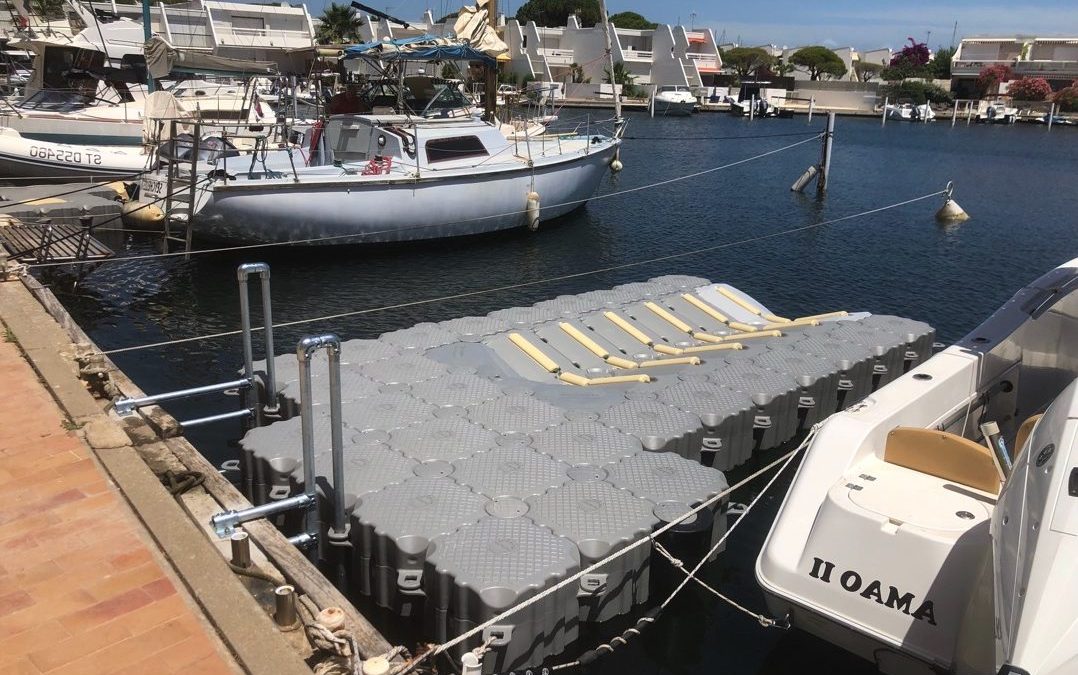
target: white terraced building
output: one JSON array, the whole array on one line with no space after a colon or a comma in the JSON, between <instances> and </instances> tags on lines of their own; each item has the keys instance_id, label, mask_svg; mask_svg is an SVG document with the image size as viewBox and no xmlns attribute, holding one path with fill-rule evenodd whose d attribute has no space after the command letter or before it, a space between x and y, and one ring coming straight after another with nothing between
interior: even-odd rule
<instances>
[{"instance_id":1,"label":"white terraced building","mask_svg":"<svg viewBox=\"0 0 1078 675\"><path fill-rule=\"evenodd\" d=\"M657 28L644 30L613 27L612 45L614 61L623 63L638 85L658 85L705 86L708 74L718 74L723 64L711 29L689 30L684 27L661 24ZM522 78L529 77L538 81L558 83L563 85L572 84L572 64L576 64L582 69L582 76L596 86L602 83L607 65L605 54L605 40L601 26L583 28L575 16L571 16L565 27L541 27L532 22L521 24L514 19L507 19L503 38L509 46L509 70Z\"/></svg>"},{"instance_id":2,"label":"white terraced building","mask_svg":"<svg viewBox=\"0 0 1078 675\"><path fill-rule=\"evenodd\" d=\"M957 92L971 90L981 70L986 67L996 65L1007 65L1017 77L1045 77L1055 90L1067 86L1078 78L1078 37L1062 38L1017 37L971 37L962 39L952 61L952 88Z\"/></svg>"}]
</instances>

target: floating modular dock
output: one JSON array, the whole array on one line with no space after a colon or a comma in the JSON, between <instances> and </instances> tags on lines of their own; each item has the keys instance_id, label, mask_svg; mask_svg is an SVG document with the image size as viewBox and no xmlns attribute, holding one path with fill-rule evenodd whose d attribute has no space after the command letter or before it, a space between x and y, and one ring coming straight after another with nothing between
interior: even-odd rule
<instances>
[{"instance_id":1,"label":"floating modular dock","mask_svg":"<svg viewBox=\"0 0 1078 675\"><path fill-rule=\"evenodd\" d=\"M424 323L370 340L343 342L340 356L346 496L350 514L350 544L346 563L350 588L405 616L421 616L429 638L440 642L466 631L668 523L728 487L722 471L744 463L758 450L777 447L818 421L860 399L931 356L935 332L927 324L898 317L840 312L803 318L782 318L736 288L692 276L665 277L439 323ZM575 639L579 621L605 621L647 601L651 547L643 546L537 603L468 644L494 639L483 666L486 673L537 665ZM250 431L242 438L244 486L255 505L303 492L298 366L293 354L275 358L282 420ZM319 490L330 491L330 432L328 377L324 361L315 364L312 390ZM713 543L726 529L721 502L674 531ZM301 527L298 520L280 522L287 530Z\"/></svg>"}]
</instances>

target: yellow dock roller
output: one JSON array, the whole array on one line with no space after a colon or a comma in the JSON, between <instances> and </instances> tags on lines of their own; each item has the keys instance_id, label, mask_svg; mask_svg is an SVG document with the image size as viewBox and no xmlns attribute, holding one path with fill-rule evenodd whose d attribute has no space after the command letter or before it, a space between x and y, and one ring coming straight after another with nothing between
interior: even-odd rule
<instances>
[{"instance_id":1,"label":"yellow dock roller","mask_svg":"<svg viewBox=\"0 0 1078 675\"><path fill-rule=\"evenodd\" d=\"M581 386L588 386L606 384L643 383L651 382L650 376L644 374L606 377L588 378L574 373L564 372L557 363L519 333L512 333L508 335L509 340L548 372L556 375L558 379L572 385Z\"/></svg>"},{"instance_id":2,"label":"yellow dock roller","mask_svg":"<svg viewBox=\"0 0 1078 675\"><path fill-rule=\"evenodd\" d=\"M753 333L759 329L754 326L732 320L712 306L693 295L689 294L682 294L682 298L710 316L731 328L746 333ZM745 336L738 336L739 338Z\"/></svg>"},{"instance_id":3,"label":"yellow dock roller","mask_svg":"<svg viewBox=\"0 0 1078 675\"><path fill-rule=\"evenodd\" d=\"M656 352L673 356L681 356L685 354L691 354L730 349L742 349L742 345L737 342L729 342L724 340L721 344L717 344L679 348L659 343L655 343L650 337L616 314L608 311L603 314L606 318L643 344ZM664 364L670 361L663 361Z\"/></svg>"},{"instance_id":4,"label":"yellow dock roller","mask_svg":"<svg viewBox=\"0 0 1078 675\"><path fill-rule=\"evenodd\" d=\"M716 343L720 343L725 341L725 337L712 335L704 332L697 332L689 325L655 303L650 301L645 303L645 307L665 321L693 338L703 342Z\"/></svg>"},{"instance_id":5,"label":"yellow dock roller","mask_svg":"<svg viewBox=\"0 0 1078 675\"><path fill-rule=\"evenodd\" d=\"M561 329L590 351L601 358L607 363L620 368L631 369L669 365L700 365L700 359L696 357L685 357L669 359L660 359L638 362L612 355L577 328L568 323L563 322L559 324Z\"/></svg>"},{"instance_id":6,"label":"yellow dock roller","mask_svg":"<svg viewBox=\"0 0 1078 675\"><path fill-rule=\"evenodd\" d=\"M721 287L717 287L718 292L746 310L774 324L786 324L791 323L791 320L786 318L769 313L763 311L727 288Z\"/></svg>"}]
</instances>

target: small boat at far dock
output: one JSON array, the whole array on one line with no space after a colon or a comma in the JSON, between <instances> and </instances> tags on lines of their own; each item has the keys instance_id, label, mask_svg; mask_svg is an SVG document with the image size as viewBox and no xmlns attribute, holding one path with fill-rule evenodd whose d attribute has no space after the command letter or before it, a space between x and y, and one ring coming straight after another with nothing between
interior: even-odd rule
<instances>
[{"instance_id":1,"label":"small boat at far dock","mask_svg":"<svg viewBox=\"0 0 1078 675\"><path fill-rule=\"evenodd\" d=\"M915 105L911 103L904 103L900 104L890 104L886 106L886 115L888 120L905 121L917 121L921 122L935 120L935 114L932 110L929 104Z\"/></svg>"},{"instance_id":2,"label":"small boat at far dock","mask_svg":"<svg viewBox=\"0 0 1078 675\"><path fill-rule=\"evenodd\" d=\"M1078 533L1078 257L1030 283L966 337L822 424L813 438L756 563L756 575L774 615L870 661L887 674L934 673L1020 675L1069 675L1078 667L1078 587L1075 583Z\"/></svg>"},{"instance_id":3,"label":"small boat at far dock","mask_svg":"<svg viewBox=\"0 0 1078 675\"><path fill-rule=\"evenodd\" d=\"M695 112L698 102L696 96L690 91L688 87L675 85L660 86L652 98L651 104L655 115L672 116L687 116Z\"/></svg>"}]
</instances>

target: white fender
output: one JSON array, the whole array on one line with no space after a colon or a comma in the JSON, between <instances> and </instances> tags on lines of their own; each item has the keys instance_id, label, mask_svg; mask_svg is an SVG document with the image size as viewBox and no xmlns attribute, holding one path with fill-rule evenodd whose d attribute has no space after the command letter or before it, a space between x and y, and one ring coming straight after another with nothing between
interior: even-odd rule
<instances>
[{"instance_id":1,"label":"white fender","mask_svg":"<svg viewBox=\"0 0 1078 675\"><path fill-rule=\"evenodd\" d=\"M527 214L527 225L530 230L535 231L539 229L540 203L540 195L536 192L532 191L527 194L526 210Z\"/></svg>"}]
</instances>

